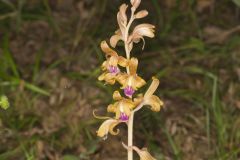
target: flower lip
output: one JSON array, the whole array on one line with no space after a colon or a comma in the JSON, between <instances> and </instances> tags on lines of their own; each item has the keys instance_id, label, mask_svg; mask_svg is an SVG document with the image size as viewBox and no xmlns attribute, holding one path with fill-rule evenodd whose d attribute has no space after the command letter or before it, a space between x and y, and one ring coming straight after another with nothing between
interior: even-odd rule
<instances>
[{"instance_id":1,"label":"flower lip","mask_svg":"<svg viewBox=\"0 0 240 160\"><path fill-rule=\"evenodd\" d=\"M132 96L135 92L135 90L130 86L126 86L128 87L124 88L124 94L129 97L133 97Z\"/></svg>"},{"instance_id":2,"label":"flower lip","mask_svg":"<svg viewBox=\"0 0 240 160\"><path fill-rule=\"evenodd\" d=\"M112 65L108 67L108 71L112 74L118 74L120 71L118 67L116 66L112 66Z\"/></svg>"},{"instance_id":3,"label":"flower lip","mask_svg":"<svg viewBox=\"0 0 240 160\"><path fill-rule=\"evenodd\" d=\"M128 121L129 119L129 117L123 112L121 112L120 115L120 120L123 121Z\"/></svg>"}]
</instances>

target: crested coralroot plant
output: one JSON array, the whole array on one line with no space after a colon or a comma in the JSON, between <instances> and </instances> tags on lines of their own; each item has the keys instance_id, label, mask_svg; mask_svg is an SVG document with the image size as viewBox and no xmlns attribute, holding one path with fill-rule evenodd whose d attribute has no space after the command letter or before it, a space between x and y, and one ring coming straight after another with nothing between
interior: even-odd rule
<instances>
[{"instance_id":1,"label":"crested coralroot plant","mask_svg":"<svg viewBox=\"0 0 240 160\"><path fill-rule=\"evenodd\" d=\"M128 128L128 141L127 145L123 143L123 147L127 150L128 154L128 160L133 160L133 151L137 152L141 160L156 160L149 153L146 148L140 149L133 145L133 124L134 116L135 112L139 111L144 106L149 106L151 110L156 112L160 111L161 107L163 106L163 102L154 94L159 84L159 80L153 76L152 81L150 86L144 94L139 93L136 95L139 88L143 87L146 83L144 79L140 77L137 73L138 59L134 57L131 57L131 52L135 44L139 43L142 39L143 45L142 49L144 49L145 42L144 37L153 38L155 26L146 23L142 24L132 27L132 23L136 20L146 17L149 13L145 10L137 11L138 8L142 0L131 0L131 14L129 18L127 14L128 6L126 3L121 5L117 14L117 20L119 28L115 33L110 39L110 47L106 41L101 41L101 48L104 53L106 57L106 61L103 62L102 67L103 73L97 78L101 81L105 81L106 84L114 85L115 83L119 83L121 87L119 91L115 91L113 94L113 100L116 102L107 106L107 111L115 114L114 118L108 117L104 117L96 116L95 111L94 114L95 117L101 119L105 119L105 120L98 130L97 135L105 140L108 134L116 135L119 133L119 129L115 130L115 128L118 124L123 123L127 124ZM114 49L121 40L124 45L125 52L125 56L118 54ZM119 93L123 91L123 94Z\"/></svg>"}]
</instances>

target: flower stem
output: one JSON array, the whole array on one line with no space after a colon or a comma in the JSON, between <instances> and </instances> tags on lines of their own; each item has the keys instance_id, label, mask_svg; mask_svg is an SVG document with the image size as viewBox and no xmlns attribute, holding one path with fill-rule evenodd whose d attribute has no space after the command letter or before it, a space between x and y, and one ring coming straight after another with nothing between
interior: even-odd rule
<instances>
[{"instance_id":1,"label":"flower stem","mask_svg":"<svg viewBox=\"0 0 240 160\"><path fill-rule=\"evenodd\" d=\"M134 116L134 112L132 112L129 118L128 123L128 148L129 146L128 153L128 160L133 160L133 149L131 148L133 145L133 126ZM130 60L130 52L128 39L129 35L129 30L131 25L134 20L134 11L132 11L130 19L126 27L124 37L124 41L126 56L127 59ZM128 65L127 69L127 73L130 74L129 67Z\"/></svg>"},{"instance_id":2,"label":"flower stem","mask_svg":"<svg viewBox=\"0 0 240 160\"><path fill-rule=\"evenodd\" d=\"M128 148L129 146L128 153L128 160L133 160L133 151L131 147L133 146L133 125L134 117L134 113L133 111L129 118L128 125Z\"/></svg>"}]
</instances>

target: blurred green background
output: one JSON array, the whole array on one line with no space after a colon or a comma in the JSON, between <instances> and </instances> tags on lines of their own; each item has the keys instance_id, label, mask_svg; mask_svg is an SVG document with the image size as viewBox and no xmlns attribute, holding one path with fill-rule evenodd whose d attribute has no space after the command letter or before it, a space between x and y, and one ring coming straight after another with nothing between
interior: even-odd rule
<instances>
[{"instance_id":1,"label":"blurred green background","mask_svg":"<svg viewBox=\"0 0 240 160\"><path fill-rule=\"evenodd\" d=\"M126 152L121 146L121 141L126 141L126 126L120 126L121 134L115 137L109 136L105 142L96 137L96 131L101 122L93 118L92 110L97 109L100 114L104 115L108 104L112 101L111 97L114 89L97 81L97 77L101 72L99 67L105 58L99 46L101 41L109 39L117 28L116 15L120 4L130 2L122 0L0 0L0 95L7 95L11 104L9 110L0 110L0 160L119 160L126 159ZM146 108L138 113L135 120L134 133L134 143L141 147L148 147L151 153L159 160L240 160L240 33L240 0L142 0L141 8L149 10L149 16L142 21L156 25L156 39L146 39L146 48L141 52L141 45L133 49L133 55L139 58L140 63L139 74L149 81L153 75L160 78L161 83L157 93L165 101L165 108L158 113L154 113Z\"/></svg>"}]
</instances>

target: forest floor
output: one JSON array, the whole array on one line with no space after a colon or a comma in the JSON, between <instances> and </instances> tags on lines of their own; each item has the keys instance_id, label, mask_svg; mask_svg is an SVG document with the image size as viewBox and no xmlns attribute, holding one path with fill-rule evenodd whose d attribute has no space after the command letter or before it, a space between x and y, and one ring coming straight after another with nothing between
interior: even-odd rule
<instances>
[{"instance_id":1,"label":"forest floor","mask_svg":"<svg viewBox=\"0 0 240 160\"><path fill-rule=\"evenodd\" d=\"M105 115L107 106L111 101L113 89L97 80L104 57L99 45L102 40L109 39L117 28L116 14L120 5L124 0L115 1L105 0L54 0L28 1L24 0L10 1L0 0L0 95L5 94L9 99L11 105L9 109L0 111L0 160L119 160L126 159L126 151L121 147L121 142L126 140L126 126L120 126L121 131L119 136L109 136L105 142L96 136L96 131L102 121L95 119L92 114L93 109L97 109L99 114ZM143 52L140 47L134 49L133 55L139 58L139 72L149 83L153 75L159 78L161 82L157 92L166 104L160 113L154 113L146 108L136 115L134 130L134 143L142 147L148 147L157 160L240 160L240 22L240 9L233 1L225 0L193 0L185 1L165 0L161 1L153 0L145 0L140 7L149 10L149 17L143 21L156 25L156 39L146 39L146 47Z\"/></svg>"}]
</instances>

